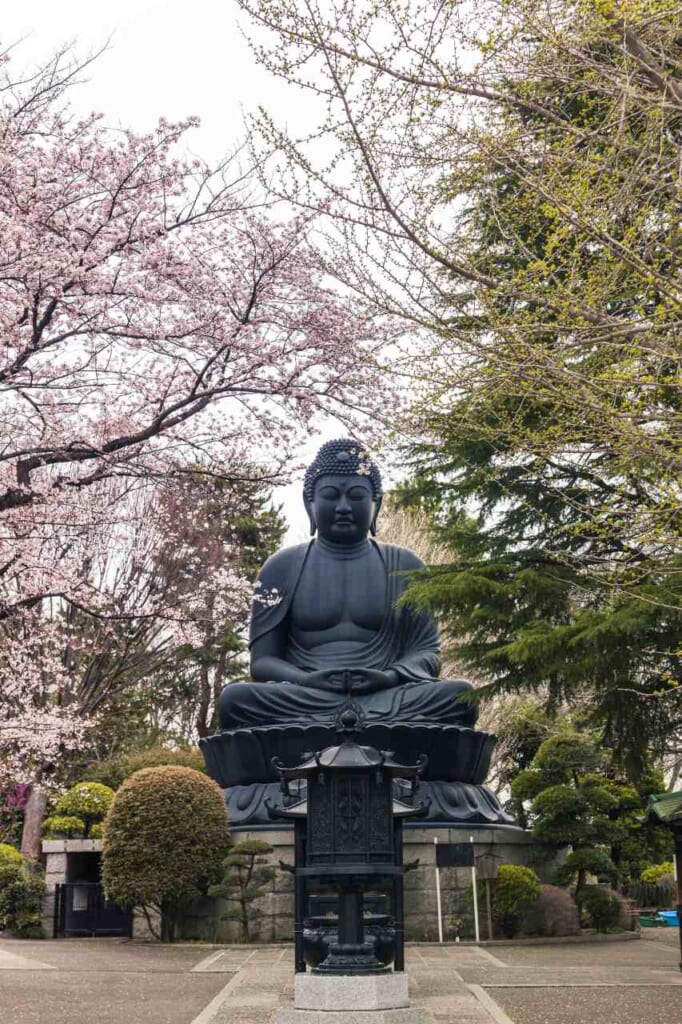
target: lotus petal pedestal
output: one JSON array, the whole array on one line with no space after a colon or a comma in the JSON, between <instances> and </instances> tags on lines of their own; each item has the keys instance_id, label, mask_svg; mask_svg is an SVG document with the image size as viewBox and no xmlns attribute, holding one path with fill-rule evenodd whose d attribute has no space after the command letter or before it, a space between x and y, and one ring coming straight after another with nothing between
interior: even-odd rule
<instances>
[{"instance_id":1,"label":"lotus petal pedestal","mask_svg":"<svg viewBox=\"0 0 682 1024\"><path fill-rule=\"evenodd\" d=\"M467 727L416 722L395 724L374 723L364 726L360 735L362 743L380 750L390 750L402 763L414 763L424 752L429 756L419 793L419 801L429 805L427 823L497 825L515 824L514 819L504 811L495 795L484 784L495 740L494 735ZM225 789L230 820L233 828L272 825L267 806L281 803L281 792L273 762L275 758L287 765L297 765L310 752L327 748L336 742L336 728L331 724L287 724L224 731L202 740L201 745L209 774ZM304 789L300 786L292 793L291 802L304 798ZM406 795L397 783L396 797L405 801Z\"/></svg>"}]
</instances>

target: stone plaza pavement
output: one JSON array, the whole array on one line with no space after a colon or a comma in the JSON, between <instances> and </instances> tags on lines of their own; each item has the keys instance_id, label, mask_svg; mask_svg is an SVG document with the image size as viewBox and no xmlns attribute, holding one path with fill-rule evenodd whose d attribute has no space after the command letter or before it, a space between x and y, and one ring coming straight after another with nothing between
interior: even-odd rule
<instances>
[{"instance_id":1,"label":"stone plaza pavement","mask_svg":"<svg viewBox=\"0 0 682 1024\"><path fill-rule=\"evenodd\" d=\"M0 941L0 1023L5 1024L75 1024L91 1020L101 1024L271 1024L277 1004L293 997L292 947L265 946L257 947L155 946L108 940L81 939L40 942ZM641 940L567 944L471 946L408 945L407 956L413 1005L425 1007L433 1024L682 1024L682 980L677 929L644 932Z\"/></svg>"}]
</instances>

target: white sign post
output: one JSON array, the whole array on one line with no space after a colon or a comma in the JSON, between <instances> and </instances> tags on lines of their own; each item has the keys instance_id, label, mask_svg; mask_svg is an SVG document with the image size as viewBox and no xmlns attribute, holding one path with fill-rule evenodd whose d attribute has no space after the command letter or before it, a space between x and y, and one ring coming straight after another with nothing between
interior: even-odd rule
<instances>
[{"instance_id":1,"label":"white sign post","mask_svg":"<svg viewBox=\"0 0 682 1024\"><path fill-rule=\"evenodd\" d=\"M442 913L441 900L440 877L440 870L438 864L437 850L438 838L434 837L434 850L436 866L435 867L436 887L437 907L438 923L439 943L443 945L443 936Z\"/></svg>"},{"instance_id":2,"label":"white sign post","mask_svg":"<svg viewBox=\"0 0 682 1024\"><path fill-rule=\"evenodd\" d=\"M477 944L480 944L479 916L478 907L477 882L476 874L475 857L473 857L471 870L472 874L473 898L475 933L475 940ZM474 837L470 836L470 842L473 847L474 841Z\"/></svg>"}]
</instances>

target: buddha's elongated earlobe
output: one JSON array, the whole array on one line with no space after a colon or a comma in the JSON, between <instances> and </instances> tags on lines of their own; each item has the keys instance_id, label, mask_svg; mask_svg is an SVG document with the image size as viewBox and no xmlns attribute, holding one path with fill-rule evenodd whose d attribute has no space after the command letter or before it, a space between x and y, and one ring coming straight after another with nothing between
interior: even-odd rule
<instances>
[{"instance_id":1,"label":"buddha's elongated earlobe","mask_svg":"<svg viewBox=\"0 0 682 1024\"><path fill-rule=\"evenodd\" d=\"M377 535L377 521L382 501L381 497L376 500L375 505L374 513L370 525L370 533L373 538Z\"/></svg>"},{"instance_id":2,"label":"buddha's elongated earlobe","mask_svg":"<svg viewBox=\"0 0 682 1024\"><path fill-rule=\"evenodd\" d=\"M309 521L310 527L310 535L314 536L316 532L317 528L312 502L309 501L304 494L304 504Z\"/></svg>"}]
</instances>

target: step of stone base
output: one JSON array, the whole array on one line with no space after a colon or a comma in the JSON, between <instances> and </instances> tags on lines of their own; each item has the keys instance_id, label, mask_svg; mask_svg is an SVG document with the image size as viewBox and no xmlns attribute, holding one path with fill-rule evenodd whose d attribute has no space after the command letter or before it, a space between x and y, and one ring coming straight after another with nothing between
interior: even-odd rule
<instances>
[{"instance_id":1,"label":"step of stone base","mask_svg":"<svg viewBox=\"0 0 682 1024\"><path fill-rule=\"evenodd\" d=\"M398 1009L380 1010L347 1010L339 1011L317 1010L299 1010L292 1006L280 1007L277 1011L274 1024L428 1024L429 1015L425 1009L412 1007Z\"/></svg>"}]
</instances>

